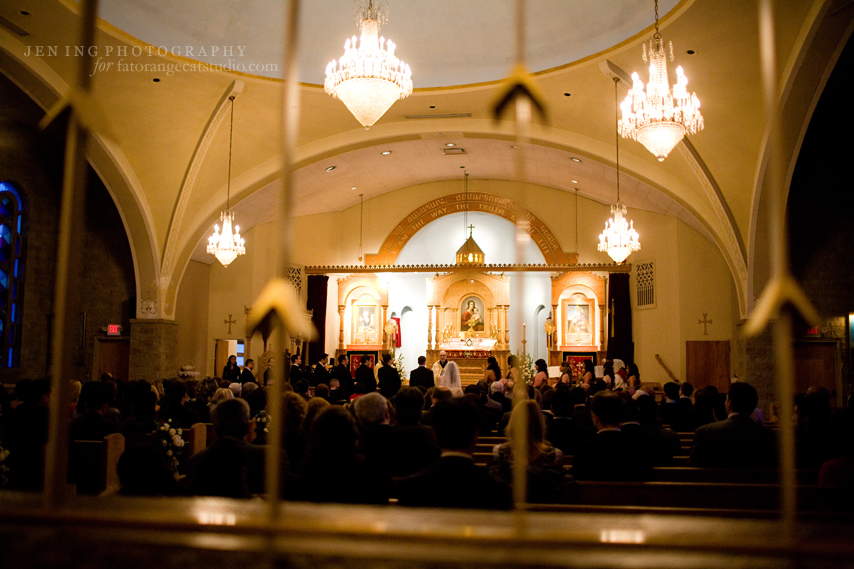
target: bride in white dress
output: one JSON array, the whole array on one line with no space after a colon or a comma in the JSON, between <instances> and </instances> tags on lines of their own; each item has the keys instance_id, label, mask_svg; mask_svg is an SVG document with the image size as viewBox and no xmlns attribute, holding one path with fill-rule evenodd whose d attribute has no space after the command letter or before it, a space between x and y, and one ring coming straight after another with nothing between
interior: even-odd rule
<instances>
[{"instance_id":1,"label":"bride in white dress","mask_svg":"<svg viewBox=\"0 0 854 569\"><path fill-rule=\"evenodd\" d=\"M438 384L441 387L446 387L451 390L456 389L461 389L461 381L459 369L456 363L449 360L439 377Z\"/></svg>"}]
</instances>

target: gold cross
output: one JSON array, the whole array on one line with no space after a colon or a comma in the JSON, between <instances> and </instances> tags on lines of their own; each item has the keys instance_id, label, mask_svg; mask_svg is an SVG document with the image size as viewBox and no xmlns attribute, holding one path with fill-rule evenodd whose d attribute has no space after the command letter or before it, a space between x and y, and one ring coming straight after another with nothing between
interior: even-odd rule
<instances>
[{"instance_id":1,"label":"gold cross","mask_svg":"<svg viewBox=\"0 0 854 569\"><path fill-rule=\"evenodd\" d=\"M472 236L472 232L474 227L473 225L469 225L468 227L470 230L470 237Z\"/></svg>"},{"instance_id":2,"label":"gold cross","mask_svg":"<svg viewBox=\"0 0 854 569\"><path fill-rule=\"evenodd\" d=\"M704 326L704 334L702 335L708 335L707 329L707 325L712 323L714 322L710 319L707 320L707 313L703 313L703 319L701 320L698 319L698 324L703 324Z\"/></svg>"},{"instance_id":3,"label":"gold cross","mask_svg":"<svg viewBox=\"0 0 854 569\"><path fill-rule=\"evenodd\" d=\"M224 320L224 324L228 324L228 335L232 335L232 331L231 328L232 324L238 323L236 322L237 321L232 319L232 314L229 314L227 320Z\"/></svg>"}]
</instances>

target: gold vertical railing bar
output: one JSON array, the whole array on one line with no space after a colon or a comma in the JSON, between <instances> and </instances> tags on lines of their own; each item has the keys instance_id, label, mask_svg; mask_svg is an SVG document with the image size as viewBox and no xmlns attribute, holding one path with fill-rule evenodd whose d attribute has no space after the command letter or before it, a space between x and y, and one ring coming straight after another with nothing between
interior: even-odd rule
<instances>
[{"instance_id":1,"label":"gold vertical railing bar","mask_svg":"<svg viewBox=\"0 0 854 569\"><path fill-rule=\"evenodd\" d=\"M291 207L293 150L295 146L298 128L299 107L298 56L299 0L289 0L285 24L284 67L284 79L282 102L282 163L283 171L280 201L279 238L276 246L278 250L276 256L279 261L276 278L286 277L291 255L291 225L290 221ZM271 394L273 416L277 417L271 424L266 455L265 470L269 520L271 525L276 523L280 514L280 501L282 493L281 453L282 443L282 388L289 362L282 361L287 345L287 328L280 314L275 355L278 364L274 367L274 379Z\"/></svg>"},{"instance_id":2,"label":"gold vertical railing bar","mask_svg":"<svg viewBox=\"0 0 854 569\"><path fill-rule=\"evenodd\" d=\"M769 117L768 164L768 181L769 249L771 253L771 282L783 283L789 276L789 267L782 168L780 111L778 105L776 48L773 10L771 0L760 0L759 6L760 46L765 106ZM795 447L793 417L794 407L794 383L792 345L792 311L788 303L783 303L773 325L773 337L777 400L780 412L779 435L781 489L780 504L781 509L782 537L785 543L791 543L796 535L795 528L797 503L795 473Z\"/></svg>"},{"instance_id":3,"label":"gold vertical railing bar","mask_svg":"<svg viewBox=\"0 0 854 569\"><path fill-rule=\"evenodd\" d=\"M85 228L86 161L85 157L88 134L86 126L80 124L77 104L82 104L91 87L91 79L87 72L91 62L89 46L94 45L98 0L84 0L82 7L81 38L80 45L87 47L80 59L75 85L70 86L71 103L67 131L62 187L54 297L54 322L51 341L52 348L50 373L51 379L51 391L49 411L48 438L45 452L44 499L46 507L56 507L67 495L68 432L69 428L67 413L70 401L68 382L63 374L73 366L73 349L74 327L80 292L79 282L82 252L78 242Z\"/></svg>"}]
</instances>

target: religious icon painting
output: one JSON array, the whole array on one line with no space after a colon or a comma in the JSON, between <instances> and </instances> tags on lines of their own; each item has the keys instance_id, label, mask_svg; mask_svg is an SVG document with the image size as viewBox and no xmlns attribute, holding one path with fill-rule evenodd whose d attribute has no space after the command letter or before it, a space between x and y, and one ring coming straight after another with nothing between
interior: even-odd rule
<instances>
[{"instance_id":1,"label":"religious icon painting","mask_svg":"<svg viewBox=\"0 0 854 569\"><path fill-rule=\"evenodd\" d=\"M577 293L572 295L569 299L564 300L563 308L564 322L564 343L567 345L591 345L593 336L592 304L589 298Z\"/></svg>"},{"instance_id":2,"label":"religious icon painting","mask_svg":"<svg viewBox=\"0 0 854 569\"><path fill-rule=\"evenodd\" d=\"M378 310L376 305L372 304L356 304L353 308L353 326L352 328L353 344L376 344L377 342L379 328L378 319Z\"/></svg>"},{"instance_id":3,"label":"religious icon painting","mask_svg":"<svg viewBox=\"0 0 854 569\"><path fill-rule=\"evenodd\" d=\"M478 297L472 295L464 298L460 308L460 330L464 332L481 332L485 330L484 317L484 305L482 300Z\"/></svg>"}]
</instances>

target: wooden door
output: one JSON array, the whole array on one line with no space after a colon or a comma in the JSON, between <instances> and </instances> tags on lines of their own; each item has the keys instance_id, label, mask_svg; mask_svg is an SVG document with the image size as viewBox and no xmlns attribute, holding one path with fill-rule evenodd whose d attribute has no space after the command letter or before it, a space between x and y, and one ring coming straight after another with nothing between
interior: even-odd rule
<instances>
[{"instance_id":1,"label":"wooden door","mask_svg":"<svg viewBox=\"0 0 854 569\"><path fill-rule=\"evenodd\" d=\"M216 340L215 349L214 376L219 377L227 363L228 359L231 354L229 353L230 347L228 340Z\"/></svg>"},{"instance_id":2,"label":"wooden door","mask_svg":"<svg viewBox=\"0 0 854 569\"><path fill-rule=\"evenodd\" d=\"M97 360L97 378L100 378L103 373L109 373L114 377L128 380L134 378L129 378L129 339L111 339L98 341Z\"/></svg>"},{"instance_id":3,"label":"wooden door","mask_svg":"<svg viewBox=\"0 0 854 569\"><path fill-rule=\"evenodd\" d=\"M825 388L832 394L831 401L832 406L836 404L837 383L837 342L794 342L795 393L805 393L809 387L817 386Z\"/></svg>"},{"instance_id":4,"label":"wooden door","mask_svg":"<svg viewBox=\"0 0 854 569\"><path fill-rule=\"evenodd\" d=\"M686 341L686 381L692 384L697 389L711 385L715 387L722 392L728 392L731 383L730 376L730 341Z\"/></svg>"}]
</instances>

